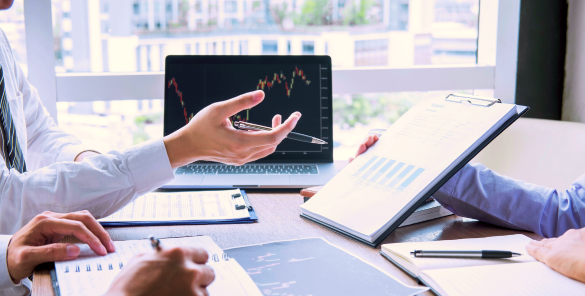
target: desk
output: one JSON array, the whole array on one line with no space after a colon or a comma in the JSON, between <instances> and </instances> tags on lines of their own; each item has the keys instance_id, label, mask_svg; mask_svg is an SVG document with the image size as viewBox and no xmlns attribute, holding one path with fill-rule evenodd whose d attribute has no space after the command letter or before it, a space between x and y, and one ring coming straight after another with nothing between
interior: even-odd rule
<instances>
[{"instance_id":1,"label":"desk","mask_svg":"<svg viewBox=\"0 0 585 296\"><path fill-rule=\"evenodd\" d=\"M161 238L201 235L209 235L222 248L226 248L277 241L313 237L322 237L331 243L374 265L391 274L408 285L416 285L414 280L381 256L379 252L380 248L374 249L348 239L314 223L308 221L299 217L300 211L299 207L303 202L303 198L297 193L281 193L249 192L248 196L259 217L259 222L252 224L179 226L126 227L112 228L106 228L113 240L130 240L146 238L150 233ZM484 237L522 233L534 239L542 238L534 233L506 229L470 219L454 216L450 216L405 227L399 228L386 238L383 243L444 240ZM50 282L49 272L35 272L33 284L33 295L54 295Z\"/></svg>"}]
</instances>

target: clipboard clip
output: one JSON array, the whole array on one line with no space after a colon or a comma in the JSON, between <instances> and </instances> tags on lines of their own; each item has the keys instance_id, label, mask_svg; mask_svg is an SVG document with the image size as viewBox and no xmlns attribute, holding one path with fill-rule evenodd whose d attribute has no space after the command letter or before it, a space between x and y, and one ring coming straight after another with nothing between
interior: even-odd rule
<instances>
[{"instance_id":1,"label":"clipboard clip","mask_svg":"<svg viewBox=\"0 0 585 296\"><path fill-rule=\"evenodd\" d=\"M459 103L464 102L468 102L473 105L481 106L485 107L489 107L495 104L496 103L501 103L500 99L477 96L460 94L450 94L444 99L447 101L455 102Z\"/></svg>"}]
</instances>

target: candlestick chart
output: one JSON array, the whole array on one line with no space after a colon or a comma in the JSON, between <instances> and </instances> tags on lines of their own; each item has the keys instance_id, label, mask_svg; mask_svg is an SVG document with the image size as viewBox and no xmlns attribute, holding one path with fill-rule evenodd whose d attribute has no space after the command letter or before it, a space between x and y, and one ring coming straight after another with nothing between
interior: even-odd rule
<instances>
[{"instance_id":1,"label":"candlestick chart","mask_svg":"<svg viewBox=\"0 0 585 296\"><path fill-rule=\"evenodd\" d=\"M277 84L282 84L283 81L286 92L288 98L290 98L294 83L295 78L300 79L304 82L307 86L310 85L311 81L307 79L306 75L303 70L295 66L295 70L292 72L292 76L289 84L285 75L281 72L280 74L274 73L274 75L270 81L267 75L264 80L260 79L257 85L257 90L270 90Z\"/></svg>"},{"instance_id":2,"label":"candlestick chart","mask_svg":"<svg viewBox=\"0 0 585 296\"><path fill-rule=\"evenodd\" d=\"M192 112L189 117L187 111L183 98L183 94L179 89L178 85L174 77L169 81L168 82L168 88L171 88L171 86L174 86L175 90L175 92L178 96L180 102L183 109L183 114L185 118L186 124L188 124L191 119L192 119L194 115Z\"/></svg>"}]
</instances>

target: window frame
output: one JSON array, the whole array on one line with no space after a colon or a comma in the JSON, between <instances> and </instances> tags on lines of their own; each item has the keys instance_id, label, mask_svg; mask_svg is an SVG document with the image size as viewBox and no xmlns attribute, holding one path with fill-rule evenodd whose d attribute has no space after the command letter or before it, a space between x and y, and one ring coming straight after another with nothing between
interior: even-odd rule
<instances>
[{"instance_id":1,"label":"window frame","mask_svg":"<svg viewBox=\"0 0 585 296\"><path fill-rule=\"evenodd\" d=\"M520 4L520 0L480 0L480 9L478 43L477 63L473 65L440 65L416 66L405 68L371 67L347 68L333 68L333 94L343 94L468 89L494 89L494 96L509 104L515 102ZM159 86L164 85L164 72L98 73L56 73L53 45L51 0L27 1L24 5L26 39L28 56L29 80L38 89L42 102L53 118L57 119L56 102L65 102L159 99L164 98L164 88Z\"/></svg>"}]
</instances>

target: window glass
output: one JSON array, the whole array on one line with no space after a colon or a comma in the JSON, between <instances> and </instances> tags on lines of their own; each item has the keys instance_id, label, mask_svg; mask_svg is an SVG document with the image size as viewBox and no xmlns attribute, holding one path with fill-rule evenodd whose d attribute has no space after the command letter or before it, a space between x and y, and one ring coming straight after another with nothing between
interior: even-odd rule
<instances>
[{"instance_id":1,"label":"window glass","mask_svg":"<svg viewBox=\"0 0 585 296\"><path fill-rule=\"evenodd\" d=\"M86 145L102 152L125 149L131 146L148 140L163 138L163 100L128 100L122 101L76 102L77 103L57 102L59 126L65 130L81 139ZM378 93L351 95L337 95L333 98L334 140L334 160L345 160L354 155L357 147L372 129L387 129L402 115L428 93L424 92L396 92L392 93ZM458 90L451 93L464 93L485 96L493 96L493 90Z\"/></svg>"},{"instance_id":2,"label":"window glass","mask_svg":"<svg viewBox=\"0 0 585 296\"><path fill-rule=\"evenodd\" d=\"M15 0L11 8L7 10L0 11L0 27L9 41L16 61L22 68L25 74L28 74L26 47L24 17L23 0Z\"/></svg>"},{"instance_id":3,"label":"window glass","mask_svg":"<svg viewBox=\"0 0 585 296\"><path fill-rule=\"evenodd\" d=\"M164 56L175 54L226 54L235 55L286 54L299 55L304 54L331 55L334 67L386 66L391 67L406 67L414 65L447 64L475 64L477 51L479 0L213 0L98 0L94 1L52 0L53 7L56 66L57 72L109 72L164 71ZM201 44L199 53L193 50L194 44Z\"/></svg>"}]
</instances>

